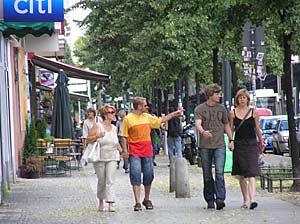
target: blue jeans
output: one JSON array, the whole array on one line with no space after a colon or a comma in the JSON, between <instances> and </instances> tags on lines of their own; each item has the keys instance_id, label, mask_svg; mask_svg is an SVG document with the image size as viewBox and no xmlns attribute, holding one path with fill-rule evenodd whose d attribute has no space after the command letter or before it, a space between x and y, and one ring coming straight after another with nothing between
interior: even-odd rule
<instances>
[{"instance_id":1,"label":"blue jeans","mask_svg":"<svg viewBox=\"0 0 300 224\"><path fill-rule=\"evenodd\" d=\"M172 137L168 136L167 140L168 150L169 160L171 160L173 158L174 154L174 147L175 147L177 154L178 158L182 158L182 143L181 138L180 136L176 137Z\"/></svg>"},{"instance_id":2,"label":"blue jeans","mask_svg":"<svg viewBox=\"0 0 300 224\"><path fill-rule=\"evenodd\" d=\"M153 157L152 157L154 162L155 158L156 153L158 153L160 149L160 145L156 144L155 145L152 141L152 145Z\"/></svg>"},{"instance_id":3,"label":"blue jeans","mask_svg":"<svg viewBox=\"0 0 300 224\"><path fill-rule=\"evenodd\" d=\"M203 173L204 185L204 189L203 191L206 202L209 202L217 200L215 199L225 200L226 196L226 193L224 177L224 169L226 156L226 152L225 148L221 148L211 149L207 149L201 148L200 151ZM214 159L215 165L215 179L213 178L212 171L212 165Z\"/></svg>"},{"instance_id":4,"label":"blue jeans","mask_svg":"<svg viewBox=\"0 0 300 224\"><path fill-rule=\"evenodd\" d=\"M128 163L129 165L128 159L124 159L123 157L123 168L124 170L128 170ZM122 136L118 136L118 139L119 143L123 149L122 144Z\"/></svg>"},{"instance_id":5,"label":"blue jeans","mask_svg":"<svg viewBox=\"0 0 300 224\"><path fill-rule=\"evenodd\" d=\"M141 183L141 177L143 173L143 185L146 186L151 186L152 182L154 178L153 164L153 160L152 157L144 157L134 156L130 156L129 158L130 170L129 168L130 179L131 185L140 185Z\"/></svg>"}]
</instances>

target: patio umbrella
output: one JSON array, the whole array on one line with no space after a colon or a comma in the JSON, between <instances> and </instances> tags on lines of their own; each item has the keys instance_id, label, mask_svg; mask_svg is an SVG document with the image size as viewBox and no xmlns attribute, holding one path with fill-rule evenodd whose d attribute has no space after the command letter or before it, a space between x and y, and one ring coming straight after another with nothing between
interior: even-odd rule
<instances>
[{"instance_id":1,"label":"patio umbrella","mask_svg":"<svg viewBox=\"0 0 300 224\"><path fill-rule=\"evenodd\" d=\"M71 113L70 104L70 99L69 92L67 86L68 78L62 68L59 72L58 77L56 81L57 86L55 87L54 92L53 114L52 117L52 127L51 131L52 135L56 138L73 138L73 129Z\"/></svg>"}]
</instances>

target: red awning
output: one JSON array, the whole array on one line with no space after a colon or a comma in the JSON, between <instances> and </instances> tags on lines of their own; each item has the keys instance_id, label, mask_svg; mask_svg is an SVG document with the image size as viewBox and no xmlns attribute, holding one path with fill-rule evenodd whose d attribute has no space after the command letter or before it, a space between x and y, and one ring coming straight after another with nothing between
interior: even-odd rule
<instances>
[{"instance_id":1,"label":"red awning","mask_svg":"<svg viewBox=\"0 0 300 224\"><path fill-rule=\"evenodd\" d=\"M109 75L92 71L85 69L72 65L57 61L54 61L44 57L36 55L34 55L30 60L34 63L33 64L51 71L58 73L60 69L63 69L64 71L67 75L69 77L77 78L87 80L101 81L108 82L110 78Z\"/></svg>"}]
</instances>

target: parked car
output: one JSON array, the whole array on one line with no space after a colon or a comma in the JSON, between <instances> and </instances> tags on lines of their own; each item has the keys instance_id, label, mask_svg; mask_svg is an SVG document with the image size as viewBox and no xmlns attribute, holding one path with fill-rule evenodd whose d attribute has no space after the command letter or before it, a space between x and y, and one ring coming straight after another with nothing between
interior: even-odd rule
<instances>
[{"instance_id":1,"label":"parked car","mask_svg":"<svg viewBox=\"0 0 300 224\"><path fill-rule=\"evenodd\" d=\"M282 155L283 153L288 152L289 152L289 137L288 122L288 118L286 117L284 118L282 118L278 119L275 129L273 132L273 138L272 142L273 146L273 150L274 154ZM299 117L295 117L296 131L298 131L298 130L300 119Z\"/></svg>"},{"instance_id":2,"label":"parked car","mask_svg":"<svg viewBox=\"0 0 300 224\"><path fill-rule=\"evenodd\" d=\"M260 121L259 119L260 125L260 127L262 131L262 135L264 140L265 146L266 144L265 150L272 150L273 148L272 140L273 138L272 134L275 129L276 124L278 119L286 117L286 115L277 115L273 116L260 116Z\"/></svg>"},{"instance_id":3,"label":"parked car","mask_svg":"<svg viewBox=\"0 0 300 224\"><path fill-rule=\"evenodd\" d=\"M295 123L296 127L296 138L299 145L300 143L300 119L299 116L296 120L296 125ZM289 144L289 149L291 148L290 145L291 147L290 139L289 137L288 146ZM289 155L291 158L291 150L289 150Z\"/></svg>"}]
</instances>

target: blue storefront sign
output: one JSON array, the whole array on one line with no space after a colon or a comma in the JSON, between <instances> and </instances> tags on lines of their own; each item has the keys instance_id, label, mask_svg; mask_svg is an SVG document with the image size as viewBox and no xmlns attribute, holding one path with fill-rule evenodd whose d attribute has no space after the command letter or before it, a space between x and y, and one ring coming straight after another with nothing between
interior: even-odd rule
<instances>
[{"instance_id":1,"label":"blue storefront sign","mask_svg":"<svg viewBox=\"0 0 300 224\"><path fill-rule=\"evenodd\" d=\"M3 0L4 17L4 21L7 22L64 22L64 13L63 0Z\"/></svg>"}]
</instances>

